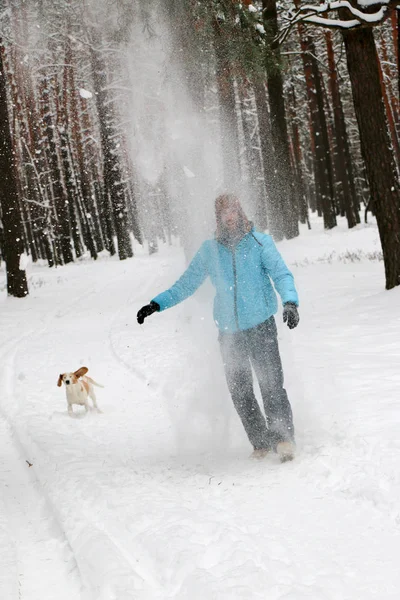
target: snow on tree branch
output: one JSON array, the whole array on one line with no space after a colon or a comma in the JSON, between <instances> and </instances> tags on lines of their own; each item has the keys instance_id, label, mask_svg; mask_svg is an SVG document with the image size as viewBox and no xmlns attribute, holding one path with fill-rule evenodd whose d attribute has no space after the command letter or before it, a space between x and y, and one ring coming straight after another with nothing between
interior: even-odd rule
<instances>
[{"instance_id":1,"label":"snow on tree branch","mask_svg":"<svg viewBox=\"0 0 400 600\"><path fill-rule=\"evenodd\" d=\"M289 9L286 14L282 14L283 25L276 41L280 44L285 40L294 26L300 22L307 24L322 26L328 28L346 30L358 27L372 27L384 21L398 4L398 0L353 0L352 2L348 0L329 0L317 5L308 3L302 4L295 2L296 6Z\"/></svg>"}]
</instances>

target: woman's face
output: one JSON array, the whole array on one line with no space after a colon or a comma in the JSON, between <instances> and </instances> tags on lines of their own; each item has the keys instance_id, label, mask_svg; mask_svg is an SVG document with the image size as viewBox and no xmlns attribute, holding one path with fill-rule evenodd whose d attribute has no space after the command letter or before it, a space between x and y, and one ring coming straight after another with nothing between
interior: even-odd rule
<instances>
[{"instance_id":1,"label":"woman's face","mask_svg":"<svg viewBox=\"0 0 400 600\"><path fill-rule=\"evenodd\" d=\"M225 228L230 231L234 231L239 225L240 221L240 215L238 207L233 204L225 207L221 210L220 215L221 221L224 227Z\"/></svg>"}]
</instances>

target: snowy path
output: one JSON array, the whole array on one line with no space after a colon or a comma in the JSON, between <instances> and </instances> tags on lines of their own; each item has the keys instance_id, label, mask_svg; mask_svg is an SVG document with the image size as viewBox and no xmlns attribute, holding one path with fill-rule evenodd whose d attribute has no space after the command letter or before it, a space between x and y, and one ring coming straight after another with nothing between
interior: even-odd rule
<instances>
[{"instance_id":1,"label":"snowy path","mask_svg":"<svg viewBox=\"0 0 400 600\"><path fill-rule=\"evenodd\" d=\"M62 594L52 595L53 583L63 581L64 597L88 600L212 599L325 600L397 600L399 587L400 518L397 503L400 491L397 399L398 323L382 338L381 325L389 307L398 303L399 294L381 293L380 265L312 265L295 271L301 292L307 290L310 300L302 302L302 323L294 336L280 328L289 391L293 402L298 432L299 455L293 463L281 465L273 458L256 464L247 458L250 450L226 392L214 330L200 296L137 327L135 317L137 308L181 271L182 258L175 248L160 257L140 257L122 264L113 262L76 265L42 276L45 282L23 303L8 302L0 316L0 329L7 341L0 366L2 396L0 407L9 424L1 420L2 443L0 481L9 490L0 507L9 520L0 519L0 564L6 577L0 580L0 588L25 600L62 600ZM97 393L102 415L67 417L64 391L55 387L59 371L88 366L92 376L107 387ZM48 580L41 579L42 562L53 560ZM10 502L13 497L23 498L20 506ZM12 442L11 425L19 439ZM352 281L357 278L356 302ZM372 351L377 344L381 359ZM382 392L377 408L377 390Z\"/></svg>"},{"instance_id":2,"label":"snowy path","mask_svg":"<svg viewBox=\"0 0 400 600\"><path fill-rule=\"evenodd\" d=\"M23 455L17 451L16 443L6 422L0 417L0 452L2 459L0 467L0 479L2 486L0 505L0 583L1 597L8 600L20 599L45 600L78 600L80 596L80 582L75 561L63 532L52 515L51 507L46 503Z\"/></svg>"},{"instance_id":3,"label":"snowy path","mask_svg":"<svg viewBox=\"0 0 400 600\"><path fill-rule=\"evenodd\" d=\"M0 585L1 597L10 600L78 600L81 596L81 584L75 560L64 533L53 513L52 505L47 502L34 474L34 466L29 460L20 441L13 431L4 412L0 411L0 481L1 485L0 508ZM2 348L0 359L2 367L0 381L2 407L15 405L18 401L15 383L15 364L16 346L15 342L7 342Z\"/></svg>"}]
</instances>

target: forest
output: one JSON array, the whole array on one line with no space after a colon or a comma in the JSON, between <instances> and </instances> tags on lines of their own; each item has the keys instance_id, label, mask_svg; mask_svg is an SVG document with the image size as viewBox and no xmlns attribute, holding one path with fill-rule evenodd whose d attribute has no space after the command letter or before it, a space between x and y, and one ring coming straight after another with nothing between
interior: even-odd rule
<instances>
[{"instance_id":1,"label":"forest","mask_svg":"<svg viewBox=\"0 0 400 600\"><path fill-rule=\"evenodd\" d=\"M190 258L194 243L212 229L211 202L220 189L240 194L254 223L277 241L298 237L300 223L310 226L309 213L317 213L327 230L335 227L338 217L346 217L349 229L373 215L378 225L387 290L400 284L399 11L393 1L341 0L330 2L203 0L1 0L0 5L1 40L0 71L0 261L6 265L8 295L24 298L29 292L25 268L26 261L45 261L52 268L105 252L122 260L133 258L133 240L147 245L149 253L157 252L159 242L178 238Z\"/></svg>"}]
</instances>

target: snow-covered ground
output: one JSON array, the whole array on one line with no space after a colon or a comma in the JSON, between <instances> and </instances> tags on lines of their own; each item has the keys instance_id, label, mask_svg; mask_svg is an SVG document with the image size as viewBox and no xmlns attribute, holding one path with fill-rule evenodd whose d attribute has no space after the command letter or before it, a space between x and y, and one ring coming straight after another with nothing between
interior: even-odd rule
<instances>
[{"instance_id":1,"label":"snow-covered ground","mask_svg":"<svg viewBox=\"0 0 400 600\"><path fill-rule=\"evenodd\" d=\"M182 600L398 600L400 591L400 435L400 289L386 292L377 231L374 224L347 231L344 224L327 234L317 222L310 232L304 229L300 238L280 243L279 248L294 273L301 300L299 328L289 332L277 317L288 392L292 402L297 430L298 455L294 462L281 465L274 456L257 463L248 459L251 450L227 393L211 311L212 289L206 284L192 299L164 313L151 316L141 328L136 322L137 309L175 280L185 265L180 246L163 247L158 255L149 256L138 245L135 259L123 262L103 257L96 262L84 261L57 269L29 265L30 296L25 299L6 298L4 268L0 269L0 598L7 600L150 600L174 598ZM102 414L77 410L75 419L68 416L64 389L56 386L59 373L83 366L89 367L89 374L106 388L96 391Z\"/></svg>"}]
</instances>

